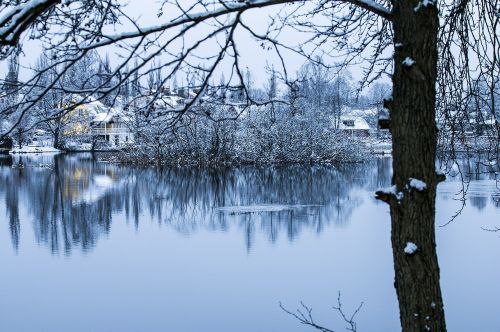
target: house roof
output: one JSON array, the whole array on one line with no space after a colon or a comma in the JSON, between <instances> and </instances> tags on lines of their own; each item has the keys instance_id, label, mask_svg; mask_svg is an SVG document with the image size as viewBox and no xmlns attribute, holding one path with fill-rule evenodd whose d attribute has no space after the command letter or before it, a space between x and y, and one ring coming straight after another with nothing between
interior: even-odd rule
<instances>
[{"instance_id":1,"label":"house roof","mask_svg":"<svg viewBox=\"0 0 500 332\"><path fill-rule=\"evenodd\" d=\"M357 108L348 107L344 107L342 110L342 114L343 114L347 117L351 117L356 118L360 117L361 118L371 117L375 117L379 114L379 110L376 107L359 109Z\"/></svg>"},{"instance_id":2,"label":"house roof","mask_svg":"<svg viewBox=\"0 0 500 332\"><path fill-rule=\"evenodd\" d=\"M105 108L106 111L91 115L91 122L94 123L108 123L114 120L130 121L130 118L124 114L123 113L122 111L112 108Z\"/></svg>"},{"instance_id":3,"label":"house roof","mask_svg":"<svg viewBox=\"0 0 500 332\"><path fill-rule=\"evenodd\" d=\"M365 119L361 117L345 116L341 116L339 127L339 129L344 130L370 130L370 126L369 125Z\"/></svg>"},{"instance_id":4,"label":"house roof","mask_svg":"<svg viewBox=\"0 0 500 332\"><path fill-rule=\"evenodd\" d=\"M170 95L168 96L163 96L159 98L154 101L156 107L163 108L170 108L175 109L179 107L184 99L182 97Z\"/></svg>"},{"instance_id":5,"label":"house roof","mask_svg":"<svg viewBox=\"0 0 500 332\"><path fill-rule=\"evenodd\" d=\"M92 118L92 122L99 123L107 123L111 121L114 115L112 112L104 112L102 113L98 113Z\"/></svg>"}]
</instances>

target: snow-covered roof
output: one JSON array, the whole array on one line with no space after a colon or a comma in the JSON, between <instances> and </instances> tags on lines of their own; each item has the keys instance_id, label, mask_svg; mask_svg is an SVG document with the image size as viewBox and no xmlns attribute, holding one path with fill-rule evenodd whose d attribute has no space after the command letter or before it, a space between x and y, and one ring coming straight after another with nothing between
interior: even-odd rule
<instances>
[{"instance_id":1,"label":"snow-covered roof","mask_svg":"<svg viewBox=\"0 0 500 332\"><path fill-rule=\"evenodd\" d=\"M105 123L110 122L114 115L110 112L102 112L104 113L99 113L95 114L92 118L92 122L94 122Z\"/></svg>"},{"instance_id":2,"label":"snow-covered roof","mask_svg":"<svg viewBox=\"0 0 500 332\"><path fill-rule=\"evenodd\" d=\"M182 102L183 102L183 98L178 96L170 95L166 96L162 96L162 97L155 100L155 106L161 108L172 108L174 109L180 107Z\"/></svg>"},{"instance_id":3,"label":"snow-covered roof","mask_svg":"<svg viewBox=\"0 0 500 332\"><path fill-rule=\"evenodd\" d=\"M91 116L95 114L102 113L108 111L109 108L105 106L102 102L95 100L92 101L83 105L84 108L88 110Z\"/></svg>"},{"instance_id":4,"label":"snow-covered roof","mask_svg":"<svg viewBox=\"0 0 500 332\"><path fill-rule=\"evenodd\" d=\"M91 122L96 123L108 123L114 120L118 119L124 121L129 121L130 119L128 116L124 115L122 111L112 108L105 108L106 111L94 114L90 114L91 118Z\"/></svg>"},{"instance_id":5,"label":"snow-covered roof","mask_svg":"<svg viewBox=\"0 0 500 332\"><path fill-rule=\"evenodd\" d=\"M360 117L364 118L369 117L374 117L378 115L379 114L379 110L375 107L371 108L361 109L349 107L346 107L342 109L342 114L349 117Z\"/></svg>"},{"instance_id":6,"label":"snow-covered roof","mask_svg":"<svg viewBox=\"0 0 500 332\"><path fill-rule=\"evenodd\" d=\"M83 109L88 111L90 116L92 117L99 113L107 112L109 108L103 104L103 103L92 96L86 96L86 97L76 94L70 94L72 95L67 95L64 99L66 103L73 104L81 104L76 107L76 109Z\"/></svg>"},{"instance_id":7,"label":"snow-covered roof","mask_svg":"<svg viewBox=\"0 0 500 332\"><path fill-rule=\"evenodd\" d=\"M185 99L177 95L171 95L147 96L142 96L134 99L134 101L129 106L141 108L148 107L153 104L155 109L177 109L183 106Z\"/></svg>"},{"instance_id":8,"label":"snow-covered roof","mask_svg":"<svg viewBox=\"0 0 500 332\"><path fill-rule=\"evenodd\" d=\"M370 127L366 120L362 117L342 116L340 120L339 127L339 129L344 130L368 130L371 128Z\"/></svg>"}]
</instances>

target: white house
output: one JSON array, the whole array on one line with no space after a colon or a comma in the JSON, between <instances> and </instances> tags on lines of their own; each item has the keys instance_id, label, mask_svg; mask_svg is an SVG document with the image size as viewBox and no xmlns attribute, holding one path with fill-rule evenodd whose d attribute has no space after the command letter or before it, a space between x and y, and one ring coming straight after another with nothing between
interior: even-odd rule
<instances>
[{"instance_id":1,"label":"white house","mask_svg":"<svg viewBox=\"0 0 500 332\"><path fill-rule=\"evenodd\" d=\"M341 116L339 126L338 124L338 129L347 136L353 137L370 137L370 127L366 120L362 117L350 116Z\"/></svg>"},{"instance_id":2,"label":"white house","mask_svg":"<svg viewBox=\"0 0 500 332\"><path fill-rule=\"evenodd\" d=\"M130 128L130 119L121 112L114 109L110 109L106 112L98 113L94 115L91 121L91 136L95 139L108 142L109 146L114 148L124 146L133 142L134 138L133 133Z\"/></svg>"}]
</instances>

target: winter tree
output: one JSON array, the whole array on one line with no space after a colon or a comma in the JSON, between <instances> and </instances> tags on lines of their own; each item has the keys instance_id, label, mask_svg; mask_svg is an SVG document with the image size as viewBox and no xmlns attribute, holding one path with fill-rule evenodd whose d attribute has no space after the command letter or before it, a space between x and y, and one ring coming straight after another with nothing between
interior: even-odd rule
<instances>
[{"instance_id":1,"label":"winter tree","mask_svg":"<svg viewBox=\"0 0 500 332\"><path fill-rule=\"evenodd\" d=\"M353 0L315 0L311 1L275 0L195 0L185 1L163 0L159 9L160 23L152 26L138 26L127 32L112 32L115 25L128 20L119 1L76 0L72 1L49 0L29 1L3 1L0 7L0 42L2 54L7 56L27 38L37 38L44 46L45 52L52 52L61 72L65 72L90 50L114 45L122 54L121 61L93 93L98 92L103 96L113 94L125 80L136 73L144 74L146 67L162 54L164 79L174 78L175 73L191 70L203 70L206 74L201 86L206 87L220 70L229 67L226 85L235 87L244 85L245 79L241 61L243 46L238 43L242 32L251 36L269 56L273 54L282 65L280 69L285 80L289 79L286 62L287 54L297 54L309 59L326 54L330 60L341 66L357 63L365 66L363 84L367 84L386 74L392 77L392 97L384 103L388 111L393 143L393 188L377 192L378 198L390 204L392 227L391 237L395 270L395 286L399 302L402 330L407 331L446 331L446 326L440 286L435 237L435 209L436 187L443 177L436 169L437 134L436 115L462 106L459 101L469 97L473 87L471 81L478 73L471 69L479 66L488 79L490 92L495 90L499 69L498 63L499 27L498 2L488 0L473 0L441 2L424 0L393 1ZM260 10L276 13L266 29L253 27L248 15ZM27 93L17 102L22 114L26 113L41 96ZM178 112L183 115L200 100L202 92ZM36 76L23 82L28 93L37 80ZM132 59L139 61L124 74L126 64L132 65ZM202 69L197 65L199 58L207 59ZM293 41L284 37L287 31L294 33ZM458 112L452 112L447 118L455 117ZM206 48L209 43L217 47Z\"/></svg>"},{"instance_id":2,"label":"winter tree","mask_svg":"<svg viewBox=\"0 0 500 332\"><path fill-rule=\"evenodd\" d=\"M18 148L22 148L23 145L28 142L29 137L30 123L32 118L31 114L27 114L22 109L18 108L18 102L21 96L22 91L20 82L19 81L19 56L17 53L13 53L8 60L8 66L7 73L2 85L2 102L0 103L1 111L1 117L2 123L9 123L12 131L12 133Z\"/></svg>"}]
</instances>

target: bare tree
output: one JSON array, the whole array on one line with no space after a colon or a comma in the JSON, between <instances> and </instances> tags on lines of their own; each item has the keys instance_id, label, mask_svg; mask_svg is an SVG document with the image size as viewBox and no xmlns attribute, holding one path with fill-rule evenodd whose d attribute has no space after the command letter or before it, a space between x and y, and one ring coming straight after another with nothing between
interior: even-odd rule
<instances>
[{"instance_id":1,"label":"bare tree","mask_svg":"<svg viewBox=\"0 0 500 332\"><path fill-rule=\"evenodd\" d=\"M309 307L302 302L301 303L301 309L297 309L295 313L286 309L280 302L280 308L288 314L292 316L298 320L302 324L313 328L322 332L335 332L335 331L322 325L319 325L314 319L312 313L312 308ZM353 332L357 332L357 325L355 321L356 316L360 311L363 305L363 302L355 309L351 315L346 314L342 306L341 298L341 294L339 291L337 299L337 306L333 306L333 309L339 314L346 325L345 330Z\"/></svg>"}]
</instances>

